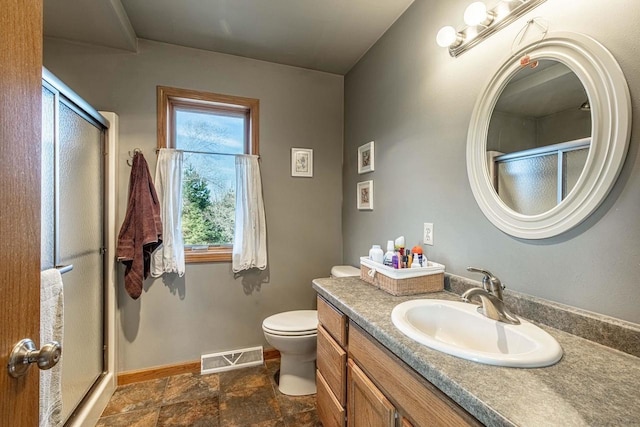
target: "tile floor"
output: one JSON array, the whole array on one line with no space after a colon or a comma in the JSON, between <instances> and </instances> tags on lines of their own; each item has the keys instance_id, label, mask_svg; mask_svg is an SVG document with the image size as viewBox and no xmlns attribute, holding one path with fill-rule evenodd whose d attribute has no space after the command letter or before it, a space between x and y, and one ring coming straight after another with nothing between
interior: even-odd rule
<instances>
[{"instance_id":1,"label":"tile floor","mask_svg":"<svg viewBox=\"0 0 640 427\"><path fill-rule=\"evenodd\" d=\"M268 360L266 365L201 376L197 374L185 374L118 387L98 422L97 427L211 426L230 427L321 427L316 414L315 395L305 396L287 396L280 393L273 377L279 366L279 360Z\"/></svg>"}]
</instances>

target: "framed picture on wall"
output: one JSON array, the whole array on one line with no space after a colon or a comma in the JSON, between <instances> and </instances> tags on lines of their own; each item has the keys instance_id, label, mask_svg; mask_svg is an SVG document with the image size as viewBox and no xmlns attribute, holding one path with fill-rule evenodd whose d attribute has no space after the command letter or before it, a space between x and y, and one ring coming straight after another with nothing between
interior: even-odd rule
<instances>
[{"instance_id":1,"label":"framed picture on wall","mask_svg":"<svg viewBox=\"0 0 640 427\"><path fill-rule=\"evenodd\" d=\"M374 171L374 141L372 141L363 145L358 148L358 174L361 174Z\"/></svg>"},{"instance_id":2,"label":"framed picture on wall","mask_svg":"<svg viewBox=\"0 0 640 427\"><path fill-rule=\"evenodd\" d=\"M357 183L357 210L373 210L373 180L366 181Z\"/></svg>"},{"instance_id":3,"label":"framed picture on wall","mask_svg":"<svg viewBox=\"0 0 640 427\"><path fill-rule=\"evenodd\" d=\"M313 150L304 148L291 148L291 176L296 177L313 177Z\"/></svg>"}]
</instances>

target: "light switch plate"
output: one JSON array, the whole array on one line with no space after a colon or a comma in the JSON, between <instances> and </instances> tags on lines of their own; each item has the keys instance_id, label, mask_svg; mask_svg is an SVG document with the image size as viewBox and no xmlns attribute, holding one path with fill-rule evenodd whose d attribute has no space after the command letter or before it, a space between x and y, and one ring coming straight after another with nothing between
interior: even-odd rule
<instances>
[{"instance_id":1,"label":"light switch plate","mask_svg":"<svg viewBox=\"0 0 640 427\"><path fill-rule=\"evenodd\" d=\"M433 223L424 223L423 239L423 243L426 245L433 245L433 238L434 240L433 231Z\"/></svg>"}]
</instances>

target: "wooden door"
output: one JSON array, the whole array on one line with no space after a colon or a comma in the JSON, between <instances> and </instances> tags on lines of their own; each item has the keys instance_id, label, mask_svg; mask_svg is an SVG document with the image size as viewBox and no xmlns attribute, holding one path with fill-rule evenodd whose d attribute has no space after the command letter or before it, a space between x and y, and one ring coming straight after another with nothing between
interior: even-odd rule
<instances>
[{"instance_id":1,"label":"wooden door","mask_svg":"<svg viewBox=\"0 0 640 427\"><path fill-rule=\"evenodd\" d=\"M348 359L348 372L347 423L348 427L393 427L395 424L395 408L391 403L355 363L352 359Z\"/></svg>"},{"instance_id":2,"label":"wooden door","mask_svg":"<svg viewBox=\"0 0 640 427\"><path fill-rule=\"evenodd\" d=\"M8 357L14 345L23 338L30 338L39 346L40 252L40 171L41 123L42 20L42 0L1 0L0 31L0 237L0 425L16 427L38 426L38 395L39 373L37 368L31 367L27 375L17 379L10 377L7 369Z\"/></svg>"}]
</instances>

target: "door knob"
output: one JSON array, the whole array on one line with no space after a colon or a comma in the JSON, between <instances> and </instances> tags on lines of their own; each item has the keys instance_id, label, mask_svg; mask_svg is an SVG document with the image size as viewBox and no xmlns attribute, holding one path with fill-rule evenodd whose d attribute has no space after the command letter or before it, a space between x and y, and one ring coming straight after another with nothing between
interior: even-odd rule
<instances>
[{"instance_id":1,"label":"door knob","mask_svg":"<svg viewBox=\"0 0 640 427\"><path fill-rule=\"evenodd\" d=\"M23 339L15 345L9 358L8 370L10 375L15 378L25 375L28 369L32 363L37 363L40 370L48 370L55 366L60 360L62 349L61 345L55 341L43 345L41 349L37 350L34 343L31 339Z\"/></svg>"}]
</instances>

